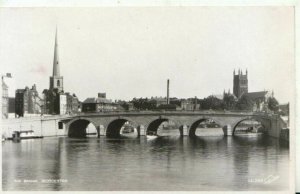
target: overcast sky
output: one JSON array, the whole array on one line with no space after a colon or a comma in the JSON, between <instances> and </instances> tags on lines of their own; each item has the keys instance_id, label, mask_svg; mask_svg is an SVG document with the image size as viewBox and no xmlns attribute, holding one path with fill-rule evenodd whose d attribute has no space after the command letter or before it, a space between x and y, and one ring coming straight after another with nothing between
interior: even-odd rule
<instances>
[{"instance_id":1,"label":"overcast sky","mask_svg":"<svg viewBox=\"0 0 300 194\"><path fill-rule=\"evenodd\" d=\"M222 94L224 89L232 91L233 85L233 70L240 68L244 71L248 68L249 92L274 89L275 97L282 103L289 101L294 90L294 12L293 7L143 7L130 8L126 7L100 8L0 8L0 55L1 73L11 72L14 79L5 79L10 87L10 95L13 96L15 88L22 88L36 84L39 92L49 87L49 77L52 73L54 48L55 26L58 25L58 43L61 73L64 78L64 91L76 94L82 102L86 97L96 97L98 92L106 92L108 98L128 100L137 97L166 96L166 79L170 78L170 96L184 98L196 96L202 98L212 94Z\"/></svg>"}]
</instances>

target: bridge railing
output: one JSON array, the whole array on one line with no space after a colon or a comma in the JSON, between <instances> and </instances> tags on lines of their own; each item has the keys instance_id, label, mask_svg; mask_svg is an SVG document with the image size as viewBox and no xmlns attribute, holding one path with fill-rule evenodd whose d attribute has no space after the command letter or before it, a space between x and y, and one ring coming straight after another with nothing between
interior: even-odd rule
<instances>
[{"instance_id":1,"label":"bridge railing","mask_svg":"<svg viewBox=\"0 0 300 194\"><path fill-rule=\"evenodd\" d=\"M158 112L163 113L191 113L210 114L257 114L266 115L266 113L260 112L262 113L257 112L247 111L237 111L219 110L133 110L129 111L114 111L96 112L82 112L75 114L79 116L88 115L109 114L113 114L116 113L120 114L135 113L145 114L158 113Z\"/></svg>"},{"instance_id":2,"label":"bridge railing","mask_svg":"<svg viewBox=\"0 0 300 194\"><path fill-rule=\"evenodd\" d=\"M92 115L107 114L120 114L137 113L144 114L159 113L157 112L164 113L181 113L210 114L239 114L244 115L242 114L250 115L248 114L270 117L279 117L279 115L272 112L255 112L249 111L229 110L171 110L173 111L167 110L156 110L158 111L150 110L131 110L129 111L115 111L95 112L84 112L74 113L62 115L42 115L34 117L27 117L13 118L12 120L18 119L22 120L43 119L55 119L66 118L76 116ZM11 120L9 119L5 119L6 121Z\"/></svg>"}]
</instances>

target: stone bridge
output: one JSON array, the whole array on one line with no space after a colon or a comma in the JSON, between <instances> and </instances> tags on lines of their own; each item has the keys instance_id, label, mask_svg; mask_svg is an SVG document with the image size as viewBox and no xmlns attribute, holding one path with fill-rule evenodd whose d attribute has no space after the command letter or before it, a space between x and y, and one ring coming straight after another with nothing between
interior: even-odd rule
<instances>
[{"instance_id":1,"label":"stone bridge","mask_svg":"<svg viewBox=\"0 0 300 194\"><path fill-rule=\"evenodd\" d=\"M84 137L86 134L86 128L91 123L95 126L98 134L98 136L103 135L110 137L116 137L120 135L121 128L128 120L137 130L138 136L147 134L150 132L157 132L159 126L165 121L172 121L179 130L182 137L186 135L195 136L195 132L199 124L204 121L210 119L214 121L222 127L225 136L229 136L234 135L235 129L238 124L243 121L252 119L261 122L267 133L271 136L278 138L280 133L280 129L287 126L278 115L266 114L267 113L244 112L199 112L165 111L144 111L142 112L122 112L100 113L88 113L66 117L60 120L63 124L64 122L65 134L71 137Z\"/></svg>"}]
</instances>

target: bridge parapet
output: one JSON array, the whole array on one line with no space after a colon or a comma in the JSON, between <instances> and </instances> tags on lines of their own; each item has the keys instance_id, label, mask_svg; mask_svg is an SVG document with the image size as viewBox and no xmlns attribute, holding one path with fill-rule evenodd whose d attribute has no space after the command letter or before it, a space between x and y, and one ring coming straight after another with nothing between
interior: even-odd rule
<instances>
[{"instance_id":1,"label":"bridge parapet","mask_svg":"<svg viewBox=\"0 0 300 194\"><path fill-rule=\"evenodd\" d=\"M203 121L209 119L213 120L222 127L226 127L234 131L234 129L238 123L246 119L255 119L262 122L264 126L269 129L269 134L275 137L279 135L278 129L283 126L282 121L278 115L258 112L240 112L218 111L129 111L127 112L117 112L95 113L83 113L72 115L60 115L29 118L7 119L1 121L4 125L3 129L5 128L8 130L13 129L15 130L20 128L25 129L31 128L31 124L35 123L33 128L39 130L40 135L59 135L68 134L72 123L80 120L89 121L77 125L84 127L89 123L93 123L99 132L98 133L103 135L107 134L108 126L113 122L117 123L122 120L130 121L134 127L140 129L140 135L145 135L149 129L150 124L153 131L162 121L173 121L179 129L182 135L191 134L196 126L196 127ZM58 126L59 121L65 124L62 131ZM226 134L228 135L231 133L227 130ZM50 130L54 128L53 132ZM14 125L11 128L10 125ZM157 122L154 124L150 123Z\"/></svg>"}]
</instances>

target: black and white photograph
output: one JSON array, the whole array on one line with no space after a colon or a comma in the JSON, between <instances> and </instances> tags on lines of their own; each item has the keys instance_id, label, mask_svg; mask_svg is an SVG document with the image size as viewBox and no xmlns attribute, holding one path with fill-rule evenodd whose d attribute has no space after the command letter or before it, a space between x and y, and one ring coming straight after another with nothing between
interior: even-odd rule
<instances>
[{"instance_id":1,"label":"black and white photograph","mask_svg":"<svg viewBox=\"0 0 300 194\"><path fill-rule=\"evenodd\" d=\"M236 191L295 193L295 155L294 151L295 131L296 70L295 61L295 9L294 5L268 6L170 6L166 5L154 6L24 7L0 7L0 60L2 84L2 115L1 124L2 146L2 191L161 191L193 191L204 192L219 191L223 192Z\"/></svg>"}]
</instances>

